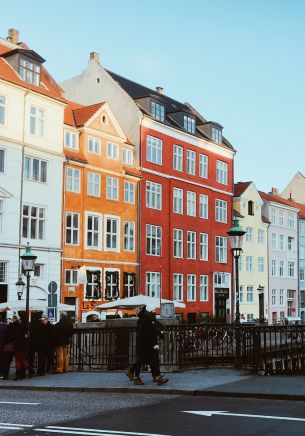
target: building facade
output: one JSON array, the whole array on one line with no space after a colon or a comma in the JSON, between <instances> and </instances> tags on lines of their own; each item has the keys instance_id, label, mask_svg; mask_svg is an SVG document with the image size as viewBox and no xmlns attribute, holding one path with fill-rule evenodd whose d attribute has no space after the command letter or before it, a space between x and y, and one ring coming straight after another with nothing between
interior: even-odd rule
<instances>
[{"instance_id":1,"label":"building facade","mask_svg":"<svg viewBox=\"0 0 305 436\"><path fill-rule=\"evenodd\" d=\"M62 168L63 163L62 142L63 121L65 102L59 87L43 66L44 59L34 51L27 48L18 41L18 32L12 28L7 39L0 39L0 245L1 249L0 262L0 302L11 302L17 300L15 284L22 272L19 257L28 241L37 256L36 268L31 277L30 298L44 300L48 306L48 284L52 281L56 282L58 289L60 284L61 262Z\"/></svg>"},{"instance_id":2,"label":"building facade","mask_svg":"<svg viewBox=\"0 0 305 436\"><path fill-rule=\"evenodd\" d=\"M299 316L303 324L305 324L305 206L299 204L298 207L300 208L299 219Z\"/></svg>"},{"instance_id":3,"label":"building facade","mask_svg":"<svg viewBox=\"0 0 305 436\"><path fill-rule=\"evenodd\" d=\"M64 171L63 250L63 298L65 303L77 305L75 316L78 321L85 322L91 314L96 313L95 306L113 299L135 295L138 276L138 253L137 236L138 232L137 211L139 173L134 164L134 148L123 132L107 103L100 103L89 106L82 106L70 102L65 112L64 149L66 158Z\"/></svg>"},{"instance_id":4,"label":"building facade","mask_svg":"<svg viewBox=\"0 0 305 436\"><path fill-rule=\"evenodd\" d=\"M139 240L141 268L138 291L148 295L180 300L186 304L186 309L181 311L183 316L194 322L199 317L214 316L220 320L232 320L232 303L231 280L232 260L226 232L230 229L232 221L233 171L234 149L222 135L222 127L217 123L207 121L189 105L183 104L166 96L160 87L153 90L105 70L99 63L98 55L92 52L87 69L79 76L61 83L67 97L82 104L94 104L98 100L107 100L113 109L115 115L127 134L136 144L135 156L140 167L142 178L140 185L139 208L140 233Z\"/></svg>"},{"instance_id":5,"label":"building facade","mask_svg":"<svg viewBox=\"0 0 305 436\"><path fill-rule=\"evenodd\" d=\"M240 301L240 309L241 319L248 322L255 320L268 319L268 305L269 301L268 294L268 230L269 224L268 220L262 213L263 201L253 182L235 183L234 194L234 201L233 208L238 212L240 224L246 232L244 237L242 246L243 252L239 259L239 281L240 287L239 291Z\"/></svg>"}]
</instances>

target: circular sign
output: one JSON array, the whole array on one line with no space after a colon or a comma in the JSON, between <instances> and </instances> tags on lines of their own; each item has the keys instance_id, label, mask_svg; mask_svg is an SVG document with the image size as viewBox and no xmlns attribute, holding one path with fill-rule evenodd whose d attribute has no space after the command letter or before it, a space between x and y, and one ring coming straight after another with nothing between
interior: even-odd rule
<instances>
[{"instance_id":1,"label":"circular sign","mask_svg":"<svg viewBox=\"0 0 305 436\"><path fill-rule=\"evenodd\" d=\"M57 289L57 283L55 281L51 281L48 286L48 291L52 294L56 293Z\"/></svg>"}]
</instances>

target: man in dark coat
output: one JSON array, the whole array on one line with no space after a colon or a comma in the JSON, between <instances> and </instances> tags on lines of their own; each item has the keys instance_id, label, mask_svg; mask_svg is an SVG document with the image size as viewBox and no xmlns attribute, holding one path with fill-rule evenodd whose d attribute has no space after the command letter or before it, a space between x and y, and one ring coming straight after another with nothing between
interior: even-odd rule
<instances>
[{"instance_id":1,"label":"man in dark coat","mask_svg":"<svg viewBox=\"0 0 305 436\"><path fill-rule=\"evenodd\" d=\"M154 381L159 385L167 383L168 379L166 379L161 376L159 364L159 354L158 337L164 338L164 335L162 331L162 326L153 313L147 311L145 305L139 310L138 315L139 319L137 325L137 362L128 370L127 375L132 381L133 379L135 385L143 385L144 383L140 377L141 367L145 364L149 364Z\"/></svg>"},{"instance_id":2,"label":"man in dark coat","mask_svg":"<svg viewBox=\"0 0 305 436\"><path fill-rule=\"evenodd\" d=\"M67 372L69 365L69 346L73 332L73 325L71 321L67 319L67 315L64 311L60 315L60 319L58 323L55 324L54 329L54 339L57 362L57 367L54 373L58 374L60 373Z\"/></svg>"},{"instance_id":3,"label":"man in dark coat","mask_svg":"<svg viewBox=\"0 0 305 436\"><path fill-rule=\"evenodd\" d=\"M4 342L5 332L7 328L7 323L3 322L0 322L0 376L4 376L4 371L5 363L4 365L5 359L4 346Z\"/></svg>"}]
</instances>

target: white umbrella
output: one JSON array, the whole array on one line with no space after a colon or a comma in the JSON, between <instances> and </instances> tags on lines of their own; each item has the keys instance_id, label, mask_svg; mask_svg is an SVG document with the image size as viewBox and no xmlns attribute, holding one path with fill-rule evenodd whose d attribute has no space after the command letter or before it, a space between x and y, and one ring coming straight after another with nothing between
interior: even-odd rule
<instances>
[{"instance_id":1,"label":"white umbrella","mask_svg":"<svg viewBox=\"0 0 305 436\"><path fill-rule=\"evenodd\" d=\"M105 310L109 309L118 308L132 309L137 307L147 305L147 310L151 311L157 309L155 308L160 308L160 299L157 297L152 297L146 296L141 294L136 296L116 300L111 302L96 306L95 309L100 310ZM161 299L161 303L174 303L175 308L185 308L185 304L181 302L168 300L164 299Z\"/></svg>"},{"instance_id":2,"label":"white umbrella","mask_svg":"<svg viewBox=\"0 0 305 436\"><path fill-rule=\"evenodd\" d=\"M7 311L7 310L14 311L25 311L26 309L26 301L24 300L16 300L16 301L1 303L0 306L0 312ZM29 304L29 310L32 311L43 311L45 310L47 306L47 300L30 299ZM73 311L75 310L75 306L61 303L60 302L57 306L57 308L61 311Z\"/></svg>"}]
</instances>

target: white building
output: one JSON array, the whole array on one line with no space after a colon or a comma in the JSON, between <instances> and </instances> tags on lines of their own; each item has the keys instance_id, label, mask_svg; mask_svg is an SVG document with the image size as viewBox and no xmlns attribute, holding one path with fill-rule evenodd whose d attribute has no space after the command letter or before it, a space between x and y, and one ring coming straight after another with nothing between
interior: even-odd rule
<instances>
[{"instance_id":1,"label":"white building","mask_svg":"<svg viewBox=\"0 0 305 436\"><path fill-rule=\"evenodd\" d=\"M19 257L24 251L25 244L29 242L33 252L37 255L37 265L31 283L30 298L45 299L47 304L48 285L50 281L55 281L59 289L61 270L61 232L63 145L63 124L65 103L60 88L42 66L44 60L35 52L26 48L22 43L18 43L18 32L11 28L7 39L0 38L0 302L11 302L17 299L15 284L21 267Z\"/></svg>"}]
</instances>

